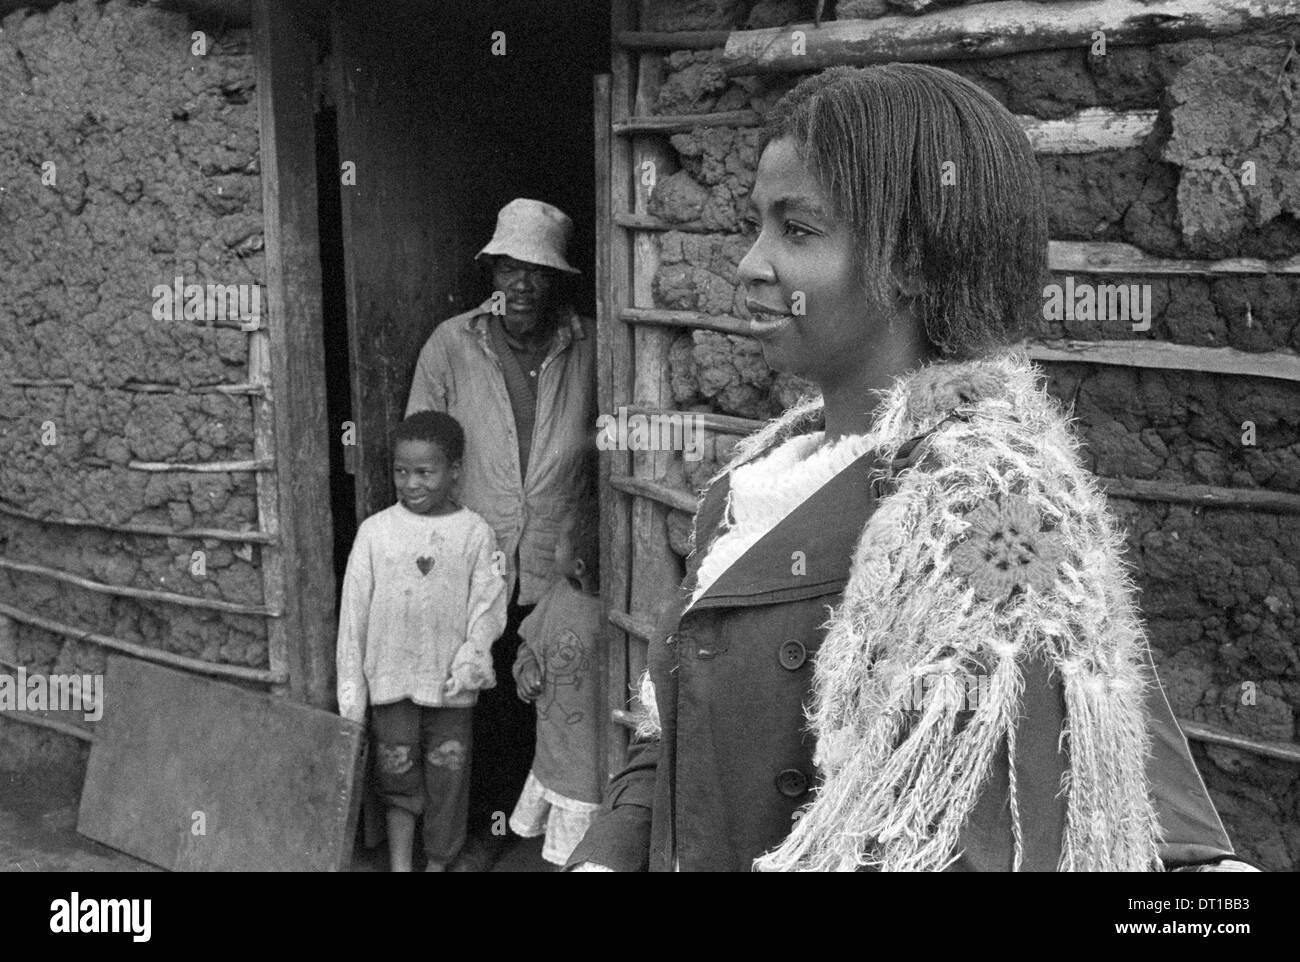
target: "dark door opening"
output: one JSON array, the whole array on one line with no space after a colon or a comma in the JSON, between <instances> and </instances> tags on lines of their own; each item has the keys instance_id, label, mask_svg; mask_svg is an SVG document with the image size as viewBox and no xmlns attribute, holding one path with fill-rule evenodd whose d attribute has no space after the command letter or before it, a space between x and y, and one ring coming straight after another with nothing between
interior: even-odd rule
<instances>
[{"instance_id":1,"label":"dark door opening","mask_svg":"<svg viewBox=\"0 0 1300 962\"><path fill-rule=\"evenodd\" d=\"M355 428L352 409L352 376L348 346L348 324L338 149L337 113L333 105L325 105L316 113L317 189L318 226L322 275L322 308L325 343L327 414L332 435L329 442L331 511L333 524L333 563L336 579L336 592L340 595L350 547L357 531L356 485L352 474L355 446L346 444Z\"/></svg>"},{"instance_id":2,"label":"dark door opening","mask_svg":"<svg viewBox=\"0 0 1300 962\"><path fill-rule=\"evenodd\" d=\"M594 316L596 280L593 76L609 70L609 8L598 0L552 7L532 0L387 0L339 0L331 6L330 61L334 107L318 114L319 205L330 423L332 494L335 523L335 568L341 580L358 522L394 502L390 468L392 431L402 419L419 351L437 325L485 300L491 292L490 276L474 255L491 239L498 210L516 196L546 201L563 209L576 224L567 259L582 271L569 293L580 314ZM516 772L521 786L534 750L531 734L522 734L497 752L476 757L472 765ZM471 790L471 823L503 823L509 812L489 811ZM351 476L345 470L342 425L349 420L357 426ZM355 174L355 183L340 183L340 168L347 163Z\"/></svg>"}]
</instances>

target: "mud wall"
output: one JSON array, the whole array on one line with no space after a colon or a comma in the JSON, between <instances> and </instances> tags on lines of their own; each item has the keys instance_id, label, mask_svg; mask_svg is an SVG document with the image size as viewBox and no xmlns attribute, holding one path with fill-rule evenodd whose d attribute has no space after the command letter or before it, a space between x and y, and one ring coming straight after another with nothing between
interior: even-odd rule
<instances>
[{"instance_id":1,"label":"mud wall","mask_svg":"<svg viewBox=\"0 0 1300 962\"><path fill-rule=\"evenodd\" d=\"M1101 57L1084 48L942 64L985 88L1015 114L1057 120L1089 107L1159 111L1155 129L1140 147L1085 155L1040 155L1053 240L1124 242L1163 258L1289 257L1300 252L1300 75L1288 53L1295 33L1262 31L1229 38L1111 48ZM1177 716L1257 739L1295 742L1300 693L1300 517L1290 515L1114 499L1111 504L1125 529L1155 657ZM1045 362L1051 393L1074 407L1090 467L1100 475L1300 493L1300 385L1284 380ZM668 138L681 167L655 185L650 211L676 228L660 234L661 263L653 282L656 307L738 315L735 270L749 245L740 216L758 159L758 132L744 127L700 127ZM1134 333L1128 321L1037 321L1036 337L1088 340L1144 339L1255 352L1300 349L1300 277L1276 274L1228 277L1075 275L1075 283L1151 284L1151 329ZM1194 742L1193 750L1234 842L1242 852L1274 870L1300 865L1300 766ZM695 330L678 335L671 350L671 384L677 408L766 419L790 404L804 386L767 368L757 345L745 338ZM768 107L798 76L726 77L718 50L681 50L665 55L655 114L703 114ZM647 27L665 31L767 27L811 20L814 3L792 0L660 0ZM716 434L699 462L677 462L672 481L699 490L726 457L736 438ZM842 0L826 5L838 18L923 13L926 0ZM668 526L675 549L687 550L688 517L674 511ZM1257 171L1256 183L1244 188L1238 174L1249 160ZM1254 423L1253 444L1243 442L1246 421Z\"/></svg>"},{"instance_id":2,"label":"mud wall","mask_svg":"<svg viewBox=\"0 0 1300 962\"><path fill-rule=\"evenodd\" d=\"M252 459L252 411L249 397L210 392L211 387L248 382L248 337L237 319L155 319L155 284L261 285L264 275L257 115L251 42L247 30L204 31L202 56L188 17L118 0L76 0L37 14L21 10L0 21L0 331L0 505L43 518L91 519L116 524L250 531L259 524L253 473L145 472L131 462L220 462ZM0 511L0 557L68 572L97 582L255 605L263 602L258 547L246 543L119 533L28 520ZM107 595L32 574L0 569L0 599L34 615L178 654L234 665L267 667L266 633L263 618ZM0 662L49 673L102 672L105 650L0 617ZM0 719L0 766L46 763L73 753L62 736Z\"/></svg>"}]
</instances>

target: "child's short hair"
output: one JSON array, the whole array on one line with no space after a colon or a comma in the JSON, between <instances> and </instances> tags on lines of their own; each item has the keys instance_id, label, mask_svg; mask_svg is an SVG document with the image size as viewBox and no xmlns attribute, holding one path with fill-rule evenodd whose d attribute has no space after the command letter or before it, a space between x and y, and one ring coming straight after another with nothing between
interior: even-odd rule
<instances>
[{"instance_id":1,"label":"child's short hair","mask_svg":"<svg viewBox=\"0 0 1300 962\"><path fill-rule=\"evenodd\" d=\"M595 510L596 504L594 499L588 503L581 503L571 516L568 534L573 557L584 562L587 572L595 584L599 584L600 574L599 541L599 512Z\"/></svg>"},{"instance_id":2,"label":"child's short hair","mask_svg":"<svg viewBox=\"0 0 1300 962\"><path fill-rule=\"evenodd\" d=\"M464 452L465 438L463 429L457 420L444 412L424 410L416 412L405 418L397 427L393 436L394 449L401 441L419 440L437 445L451 463L462 461Z\"/></svg>"}]
</instances>

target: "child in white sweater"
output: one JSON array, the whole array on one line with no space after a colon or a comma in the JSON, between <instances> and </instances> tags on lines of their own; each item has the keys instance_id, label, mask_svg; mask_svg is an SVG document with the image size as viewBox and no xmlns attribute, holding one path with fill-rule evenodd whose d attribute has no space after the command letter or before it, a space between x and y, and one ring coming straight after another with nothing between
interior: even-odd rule
<instances>
[{"instance_id":1,"label":"child in white sweater","mask_svg":"<svg viewBox=\"0 0 1300 962\"><path fill-rule=\"evenodd\" d=\"M506 571L491 528L481 517L452 500L464 448L464 433L457 421L445 413L424 411L406 418L394 433L394 480L399 502L365 520L359 529L348 562L341 605L337 652L339 714L363 724L370 704L380 793L386 805L392 871L411 871L416 818L424 815L423 839L428 871L442 871L464 845L467 823L472 710L480 690L495 686L490 648L506 627Z\"/></svg>"}]
</instances>

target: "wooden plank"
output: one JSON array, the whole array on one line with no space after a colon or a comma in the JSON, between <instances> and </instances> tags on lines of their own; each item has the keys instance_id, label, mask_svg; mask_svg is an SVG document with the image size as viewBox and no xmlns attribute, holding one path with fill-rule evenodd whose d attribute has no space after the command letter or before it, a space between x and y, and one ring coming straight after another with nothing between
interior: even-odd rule
<instances>
[{"instance_id":1,"label":"wooden plank","mask_svg":"<svg viewBox=\"0 0 1300 962\"><path fill-rule=\"evenodd\" d=\"M145 589L101 583L59 569L18 561L0 556L0 569L15 571L55 580L101 594L167 603L187 607L274 618L281 616L281 611L258 605L253 605L150 589Z\"/></svg>"},{"instance_id":2,"label":"wooden plank","mask_svg":"<svg viewBox=\"0 0 1300 962\"><path fill-rule=\"evenodd\" d=\"M268 373L265 396L255 403L255 427L262 427L260 444L276 453L275 492L259 491L259 510L267 513L262 528L281 534L280 546L263 551L264 581L274 603L283 583L284 628L272 625L267 645L274 669L283 657L292 698L321 707L333 707L336 615L328 445L332 434L327 415L321 264L318 224L315 120L318 11L313 5L282 4L271 0L252 0L265 234L268 319L265 325ZM274 432L264 430L268 419Z\"/></svg>"},{"instance_id":3,"label":"wooden plank","mask_svg":"<svg viewBox=\"0 0 1300 962\"><path fill-rule=\"evenodd\" d=\"M1098 477L1108 497L1130 500L1189 504L1204 507L1253 510L1285 514L1300 514L1300 494L1262 489L1235 488L1177 482L1120 478Z\"/></svg>"},{"instance_id":4,"label":"wooden plank","mask_svg":"<svg viewBox=\"0 0 1300 962\"><path fill-rule=\"evenodd\" d=\"M350 864L359 805L365 741L364 726L293 701L132 660L110 657L104 686L113 696L96 730L86 774L78 825L79 833L172 871L342 871Z\"/></svg>"},{"instance_id":5,"label":"wooden plank","mask_svg":"<svg viewBox=\"0 0 1300 962\"><path fill-rule=\"evenodd\" d=\"M146 660L206 675L259 683L280 684L287 680L285 673L237 666L217 664L148 647L106 635L82 629L28 612L0 601L0 615L41 629L48 632Z\"/></svg>"},{"instance_id":6,"label":"wooden plank","mask_svg":"<svg viewBox=\"0 0 1300 962\"><path fill-rule=\"evenodd\" d=\"M1300 0L1083 0L1046 4L1020 0L1007 0L928 12L922 16L895 15L869 20L842 20L821 25L801 24L758 30L732 31L725 43L723 62L728 73L811 72L838 65L864 65L903 61L918 62L989 58L1024 52L1071 48L1089 50L1095 32L1103 32L1108 46L1145 45L1205 37L1225 37L1253 29L1278 29L1300 22ZM802 33L802 43L796 43L795 31Z\"/></svg>"},{"instance_id":7,"label":"wooden plank","mask_svg":"<svg viewBox=\"0 0 1300 962\"><path fill-rule=\"evenodd\" d=\"M1158 110L1116 111L1106 108L1087 108L1070 117L1054 120L1019 115L1015 118L1027 135L1033 151L1050 155L1087 154L1101 151L1128 149L1140 146L1154 129ZM653 134L666 135L691 131L697 128L720 127L752 128L761 124L761 117L756 111L743 110L694 115L641 115L617 125L614 132L622 136Z\"/></svg>"},{"instance_id":8,"label":"wooden plank","mask_svg":"<svg viewBox=\"0 0 1300 962\"><path fill-rule=\"evenodd\" d=\"M91 519L57 518L38 515L0 503L0 514L31 521L39 524L78 527L135 535L225 541L229 542L267 544L275 541L272 535L258 531L241 531L222 529L196 528L173 529L162 525L136 524L116 524Z\"/></svg>"},{"instance_id":9,"label":"wooden plank","mask_svg":"<svg viewBox=\"0 0 1300 962\"><path fill-rule=\"evenodd\" d=\"M1247 376L1300 381L1300 355L1287 351L1252 353L1230 348L1212 348L1158 341L1133 340L1065 341L1034 340L1026 343L1029 355L1033 360L1084 363Z\"/></svg>"}]
</instances>

